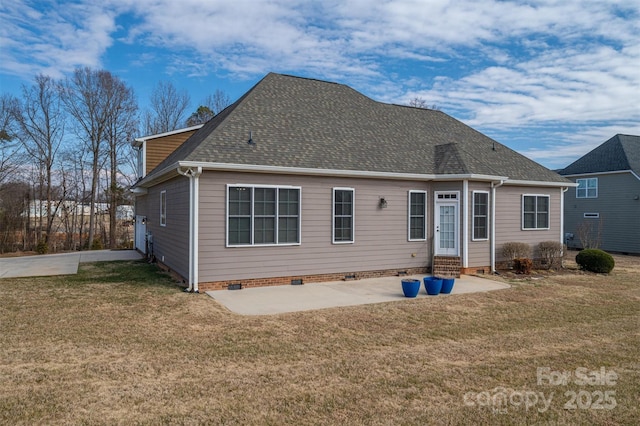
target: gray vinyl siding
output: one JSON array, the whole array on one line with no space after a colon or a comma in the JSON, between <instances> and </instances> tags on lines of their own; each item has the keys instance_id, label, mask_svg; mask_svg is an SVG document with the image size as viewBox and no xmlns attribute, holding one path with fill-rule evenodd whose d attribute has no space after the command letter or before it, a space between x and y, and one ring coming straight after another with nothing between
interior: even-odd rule
<instances>
[{"instance_id":1,"label":"gray vinyl siding","mask_svg":"<svg viewBox=\"0 0 640 426\"><path fill-rule=\"evenodd\" d=\"M558 188L522 186L509 186L505 185L497 188L496 193L496 261L504 260L502 254L502 245L507 242L522 242L531 245L533 254L537 244L543 241L561 241L560 233L561 221L560 215L562 190ZM522 198L523 194L549 195L549 230L522 230Z\"/></svg>"},{"instance_id":2,"label":"gray vinyl siding","mask_svg":"<svg viewBox=\"0 0 640 426\"><path fill-rule=\"evenodd\" d=\"M467 211L469 216L468 227L468 263L469 267L480 266L490 266L490 248L491 226L491 187L490 183L474 182L470 182L468 188L468 202ZM473 241L473 191L481 191L488 192L487 232L488 236L487 240Z\"/></svg>"},{"instance_id":3,"label":"gray vinyl siding","mask_svg":"<svg viewBox=\"0 0 640 426\"><path fill-rule=\"evenodd\" d=\"M147 231L153 235L153 255L164 264L184 277L188 277L189 268L188 264L189 224L189 180L184 177L177 177L150 188L147 195L139 198L144 198L139 214L147 215ZM166 191L166 226L160 226L160 195L161 191Z\"/></svg>"},{"instance_id":4,"label":"gray vinyl siding","mask_svg":"<svg viewBox=\"0 0 640 426\"><path fill-rule=\"evenodd\" d=\"M607 251L633 253L640 253L640 200L635 200L634 197L640 196L640 181L632 173L618 173L577 176L568 177L575 182L578 178L598 177L598 198L576 198L576 188L570 188L565 194L565 232L574 234L574 239L568 241L568 247L583 248L579 238L578 239L577 227L583 221L592 223L594 228L602 225L600 248ZM584 218L584 213L599 213L600 218Z\"/></svg>"},{"instance_id":5,"label":"gray vinyl siding","mask_svg":"<svg viewBox=\"0 0 640 426\"><path fill-rule=\"evenodd\" d=\"M427 190L427 199L432 200L433 194L430 183L424 182L386 181L375 180L238 173L204 172L200 179L200 195L199 276L200 282L328 273L347 273L360 271L390 269L402 269L431 265L432 201L427 206L427 227L429 238L425 241L408 241L408 190ZM301 244L296 246L240 247L225 247L226 219L226 184L267 185L288 185L301 187ZM347 187L355 189L355 242L348 244L332 244L332 191L333 187ZM378 207L380 197L387 199L388 205L384 210Z\"/></svg>"}]
</instances>

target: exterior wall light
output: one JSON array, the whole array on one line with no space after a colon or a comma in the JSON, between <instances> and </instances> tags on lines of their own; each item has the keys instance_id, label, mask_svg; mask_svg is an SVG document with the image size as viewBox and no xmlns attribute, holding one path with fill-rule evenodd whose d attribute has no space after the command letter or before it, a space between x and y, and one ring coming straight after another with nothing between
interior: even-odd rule
<instances>
[{"instance_id":1,"label":"exterior wall light","mask_svg":"<svg viewBox=\"0 0 640 426\"><path fill-rule=\"evenodd\" d=\"M379 200L379 207L383 209L386 208L388 204L386 199L382 197Z\"/></svg>"}]
</instances>

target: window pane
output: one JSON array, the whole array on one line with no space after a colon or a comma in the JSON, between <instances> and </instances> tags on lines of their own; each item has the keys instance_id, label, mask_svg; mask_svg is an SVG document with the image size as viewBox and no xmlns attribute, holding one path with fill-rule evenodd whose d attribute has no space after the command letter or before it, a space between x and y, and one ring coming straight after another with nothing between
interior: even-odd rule
<instances>
[{"instance_id":1,"label":"window pane","mask_svg":"<svg viewBox=\"0 0 640 426\"><path fill-rule=\"evenodd\" d=\"M299 189L279 189L279 216L297 216L299 213Z\"/></svg>"},{"instance_id":2,"label":"window pane","mask_svg":"<svg viewBox=\"0 0 640 426\"><path fill-rule=\"evenodd\" d=\"M254 195L255 199L254 204L254 214L259 216L264 215L275 215L275 189L271 188L254 188Z\"/></svg>"},{"instance_id":3,"label":"window pane","mask_svg":"<svg viewBox=\"0 0 640 426\"><path fill-rule=\"evenodd\" d=\"M524 199L524 211L527 212L535 212L535 209L536 197L530 196L525 196Z\"/></svg>"},{"instance_id":4,"label":"window pane","mask_svg":"<svg viewBox=\"0 0 640 426\"><path fill-rule=\"evenodd\" d=\"M409 229L409 239L426 239L426 194L422 192L410 192L410 198Z\"/></svg>"},{"instance_id":5,"label":"window pane","mask_svg":"<svg viewBox=\"0 0 640 426\"><path fill-rule=\"evenodd\" d=\"M250 237L251 233L250 226L250 218L229 218L229 244L250 244Z\"/></svg>"},{"instance_id":6,"label":"window pane","mask_svg":"<svg viewBox=\"0 0 640 426\"><path fill-rule=\"evenodd\" d=\"M537 197L537 211L540 212L548 212L549 208L548 203L549 205L549 198L547 197Z\"/></svg>"},{"instance_id":7,"label":"window pane","mask_svg":"<svg viewBox=\"0 0 640 426\"><path fill-rule=\"evenodd\" d=\"M243 188L235 187L233 188L229 188L229 215L233 216L240 215L251 215L251 188Z\"/></svg>"},{"instance_id":8,"label":"window pane","mask_svg":"<svg viewBox=\"0 0 640 426\"><path fill-rule=\"evenodd\" d=\"M280 218L278 222L278 243L298 243L298 218L292 217L286 218Z\"/></svg>"},{"instance_id":9,"label":"window pane","mask_svg":"<svg viewBox=\"0 0 640 426\"><path fill-rule=\"evenodd\" d=\"M535 228L535 213L525 213L524 216L524 228Z\"/></svg>"},{"instance_id":10,"label":"window pane","mask_svg":"<svg viewBox=\"0 0 640 426\"><path fill-rule=\"evenodd\" d=\"M255 227L254 236L254 244L270 244L275 243L275 221L273 217L256 217L254 220Z\"/></svg>"}]
</instances>

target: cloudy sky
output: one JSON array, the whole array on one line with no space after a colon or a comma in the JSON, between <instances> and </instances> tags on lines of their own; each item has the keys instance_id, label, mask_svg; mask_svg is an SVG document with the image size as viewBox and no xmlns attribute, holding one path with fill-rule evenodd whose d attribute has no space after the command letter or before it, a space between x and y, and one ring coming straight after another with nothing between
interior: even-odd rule
<instances>
[{"instance_id":1,"label":"cloudy sky","mask_svg":"<svg viewBox=\"0 0 640 426\"><path fill-rule=\"evenodd\" d=\"M344 83L378 101L405 104L417 97L550 168L563 167L617 133L640 135L640 0L532 0L528 1L444 0L104 0L53 1L3 0L0 4L0 90L18 95L22 84L29 84L38 72L61 79L79 66L108 69L133 87L143 108L153 87L162 79L190 92L194 111L201 101L217 89L225 91L234 101L270 71Z\"/></svg>"}]
</instances>

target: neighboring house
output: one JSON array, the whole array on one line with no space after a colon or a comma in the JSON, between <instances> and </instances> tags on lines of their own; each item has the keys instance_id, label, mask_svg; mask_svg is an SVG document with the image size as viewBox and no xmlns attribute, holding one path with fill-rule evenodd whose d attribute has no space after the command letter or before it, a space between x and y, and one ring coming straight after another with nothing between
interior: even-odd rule
<instances>
[{"instance_id":1,"label":"neighboring house","mask_svg":"<svg viewBox=\"0 0 640 426\"><path fill-rule=\"evenodd\" d=\"M171 133L174 138L182 134L184 142L154 168L140 166L147 172L132 189L136 196L136 246L185 279L191 290L225 288L232 283L247 286L289 284L298 280L308 282L427 272L455 276L462 272L490 272L501 259L501 245L515 240L533 245L545 240L563 241L563 191L573 183L440 111L379 103L344 85L270 73L242 97L189 136L190 129ZM134 144L151 156L150 141L162 138L163 134L139 139ZM144 165L144 152L138 157Z\"/></svg>"},{"instance_id":2,"label":"neighboring house","mask_svg":"<svg viewBox=\"0 0 640 426\"><path fill-rule=\"evenodd\" d=\"M615 252L640 254L640 136L618 134L558 172L576 183L577 187L566 192L565 197L565 230L567 234L566 244L572 248L582 248L596 245L603 250Z\"/></svg>"}]
</instances>

